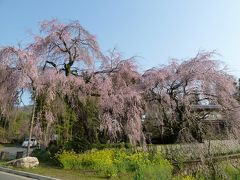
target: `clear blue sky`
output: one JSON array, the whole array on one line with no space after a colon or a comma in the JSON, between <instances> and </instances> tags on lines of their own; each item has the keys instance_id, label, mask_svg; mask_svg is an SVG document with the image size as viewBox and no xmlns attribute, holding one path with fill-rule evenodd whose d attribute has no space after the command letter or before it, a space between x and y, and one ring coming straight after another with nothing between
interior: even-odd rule
<instances>
[{"instance_id":1,"label":"clear blue sky","mask_svg":"<svg viewBox=\"0 0 240 180\"><path fill-rule=\"evenodd\" d=\"M217 50L222 56L219 58L229 65L230 72L240 77L240 1L238 0L173 0L64 0L0 0L0 45L15 44L19 42L23 43L29 41L28 31L31 30L35 33L37 33L39 22L45 19L57 18L62 21L66 22L69 20L79 20L81 24L93 34L96 35L102 49L105 52L109 49L116 47L127 56L137 55L143 57L138 60L141 70L162 64L166 64L171 57L178 58L186 58L194 56L200 50Z\"/></svg>"}]
</instances>

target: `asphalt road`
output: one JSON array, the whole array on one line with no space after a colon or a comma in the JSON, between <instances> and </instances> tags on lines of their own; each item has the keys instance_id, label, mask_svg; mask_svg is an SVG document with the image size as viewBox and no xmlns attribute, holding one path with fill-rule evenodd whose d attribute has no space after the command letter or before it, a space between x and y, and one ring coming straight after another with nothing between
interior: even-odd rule
<instances>
[{"instance_id":1,"label":"asphalt road","mask_svg":"<svg viewBox=\"0 0 240 180\"><path fill-rule=\"evenodd\" d=\"M34 179L21 176L20 176L13 174L8 173L0 171L0 180L34 180Z\"/></svg>"}]
</instances>

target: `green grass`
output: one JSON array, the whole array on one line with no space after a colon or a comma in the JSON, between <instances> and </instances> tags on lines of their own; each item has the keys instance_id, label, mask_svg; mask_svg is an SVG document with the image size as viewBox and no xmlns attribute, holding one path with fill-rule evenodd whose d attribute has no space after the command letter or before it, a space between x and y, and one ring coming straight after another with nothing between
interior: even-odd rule
<instances>
[{"instance_id":1,"label":"green grass","mask_svg":"<svg viewBox=\"0 0 240 180\"><path fill-rule=\"evenodd\" d=\"M6 166L9 168L16 170L28 172L41 175L48 176L65 180L91 180L108 179L102 176L96 175L94 171L73 170L67 170L53 166L50 166L46 164L42 163L38 166L39 167L27 169L25 168L18 168L10 166ZM119 176L111 178L111 179L116 180L128 180L133 178L133 175L129 174L120 174ZM0 165L4 166L4 163L0 164Z\"/></svg>"},{"instance_id":2,"label":"green grass","mask_svg":"<svg viewBox=\"0 0 240 180\"><path fill-rule=\"evenodd\" d=\"M24 168L20 168L10 167L13 169L22 171L29 172L42 175L53 177L61 179L74 180L78 180L84 179L88 180L103 179L103 178L97 176L92 172L75 171L69 170L65 170L55 167L44 164L42 164L35 168L26 169Z\"/></svg>"}]
</instances>

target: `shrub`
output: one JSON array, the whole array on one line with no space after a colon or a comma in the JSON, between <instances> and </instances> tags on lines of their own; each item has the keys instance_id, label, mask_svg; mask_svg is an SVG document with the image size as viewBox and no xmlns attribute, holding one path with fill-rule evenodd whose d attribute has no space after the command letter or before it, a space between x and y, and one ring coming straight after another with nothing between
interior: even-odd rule
<instances>
[{"instance_id":1,"label":"shrub","mask_svg":"<svg viewBox=\"0 0 240 180\"><path fill-rule=\"evenodd\" d=\"M64 151L60 154L56 154L56 158L59 162L62 168L67 169L81 169L81 164L77 164L77 161L81 161L76 153L72 151Z\"/></svg>"},{"instance_id":2,"label":"shrub","mask_svg":"<svg viewBox=\"0 0 240 180\"><path fill-rule=\"evenodd\" d=\"M93 169L99 172L101 172L105 175L108 176L112 176L116 175L117 171L117 170L114 164L113 155L114 151L113 150L105 149L106 150L102 150L87 152L85 153L80 155L80 159L82 160L82 165L87 168Z\"/></svg>"},{"instance_id":3,"label":"shrub","mask_svg":"<svg viewBox=\"0 0 240 180\"><path fill-rule=\"evenodd\" d=\"M157 154L152 155L152 162L153 166L152 167L152 171L149 172L152 172L152 177L153 175L159 179L170 179L172 174L173 168L173 167L169 161L164 158L163 157L160 153L155 153Z\"/></svg>"},{"instance_id":4,"label":"shrub","mask_svg":"<svg viewBox=\"0 0 240 180\"><path fill-rule=\"evenodd\" d=\"M225 173L226 173L228 179L239 179L240 177L240 170L232 165L233 164L227 163L224 165L223 165Z\"/></svg>"},{"instance_id":5,"label":"shrub","mask_svg":"<svg viewBox=\"0 0 240 180\"><path fill-rule=\"evenodd\" d=\"M193 180L197 179L200 180L204 180L204 177L203 179L201 178L195 178L192 176L176 176L178 177L174 177L173 180Z\"/></svg>"},{"instance_id":6,"label":"shrub","mask_svg":"<svg viewBox=\"0 0 240 180\"><path fill-rule=\"evenodd\" d=\"M90 143L85 139L84 138L74 137L76 138L72 138L74 139L65 143L64 148L67 151L74 151L78 153L86 151L91 149L92 147Z\"/></svg>"},{"instance_id":7,"label":"shrub","mask_svg":"<svg viewBox=\"0 0 240 180\"><path fill-rule=\"evenodd\" d=\"M61 148L62 147L58 146L57 141L50 141L47 148L47 152L48 150L53 158L57 152L61 150Z\"/></svg>"},{"instance_id":8,"label":"shrub","mask_svg":"<svg viewBox=\"0 0 240 180\"><path fill-rule=\"evenodd\" d=\"M61 164L64 169L91 169L95 170L100 173L104 174L106 176L112 176L116 175L116 169L113 163L113 157L112 159L113 151L111 150L101 150L97 151L91 151L80 154L76 154L76 153L72 151L72 152L63 151L60 155L58 153L56 157Z\"/></svg>"},{"instance_id":9,"label":"shrub","mask_svg":"<svg viewBox=\"0 0 240 180\"><path fill-rule=\"evenodd\" d=\"M105 143L107 144L100 143L92 144L92 148L101 149L99 150L104 149L115 148L120 149L124 148L128 149L132 148L132 145L129 143L122 142L120 143Z\"/></svg>"},{"instance_id":10,"label":"shrub","mask_svg":"<svg viewBox=\"0 0 240 180\"><path fill-rule=\"evenodd\" d=\"M141 179L145 180L152 179L164 180L171 179L173 167L170 163L170 162L163 158L163 156L159 153L155 153L157 154L148 154L147 158L146 155L140 156L141 158L139 159L138 157L138 162L135 164L137 165L136 168L135 179Z\"/></svg>"},{"instance_id":11,"label":"shrub","mask_svg":"<svg viewBox=\"0 0 240 180\"><path fill-rule=\"evenodd\" d=\"M34 149L31 154L31 156L36 157L37 157L40 162L50 163L52 160L50 152L48 151L43 150L39 149Z\"/></svg>"},{"instance_id":12,"label":"shrub","mask_svg":"<svg viewBox=\"0 0 240 180\"><path fill-rule=\"evenodd\" d=\"M168 167L161 168L164 166L155 165L151 165L149 166L142 166L138 169L136 171L135 175L135 179L141 179L146 180L153 179L162 180L166 180L171 179L172 173L171 175L171 170L169 173ZM166 170L168 171L165 171Z\"/></svg>"},{"instance_id":13,"label":"shrub","mask_svg":"<svg viewBox=\"0 0 240 180\"><path fill-rule=\"evenodd\" d=\"M90 169L94 170L99 173L109 177L112 176L116 176L118 173L133 172L135 173L135 179L170 179L172 172L173 168L171 164L158 153L153 155L142 151L138 152L134 152L129 150L123 149L104 149L102 150L94 150L83 153L78 154L74 152L70 152L64 151L56 155L56 157L61 164L63 168L68 169Z\"/></svg>"}]
</instances>

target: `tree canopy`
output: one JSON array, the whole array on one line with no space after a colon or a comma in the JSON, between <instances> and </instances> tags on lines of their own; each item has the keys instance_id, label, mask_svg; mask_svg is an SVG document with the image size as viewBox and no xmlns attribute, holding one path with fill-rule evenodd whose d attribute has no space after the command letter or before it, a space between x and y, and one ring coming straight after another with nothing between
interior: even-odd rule
<instances>
[{"instance_id":1,"label":"tree canopy","mask_svg":"<svg viewBox=\"0 0 240 180\"><path fill-rule=\"evenodd\" d=\"M238 104L233 95L236 89L234 83L235 79L222 69L219 61L213 60L214 52L199 52L196 57L180 62L174 59L169 65L150 69L142 74L138 71L134 57L125 59L121 54L114 49L106 55L102 52L95 37L91 34L76 21L65 24L55 19L48 21L42 21L39 35L34 35L34 41L24 48L7 46L0 49L0 104L1 115L8 112L19 99L18 97L23 89L28 89L35 98L36 110L34 117L35 134L39 134L47 145L53 134L57 133L64 138L83 138L91 143L105 140L113 142L125 141L134 144L146 143L142 125L142 116L153 109L157 112L157 119L166 127L165 131L176 139L182 141L202 138L203 130L201 121L207 117L207 112L198 113L194 109L194 105L206 103L220 105L223 111L236 118L229 118L227 121L234 131L237 132L238 119L236 115ZM64 127L60 130L55 130L60 124Z\"/></svg>"}]
</instances>

